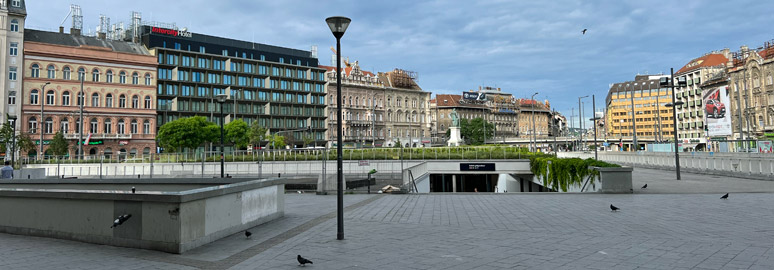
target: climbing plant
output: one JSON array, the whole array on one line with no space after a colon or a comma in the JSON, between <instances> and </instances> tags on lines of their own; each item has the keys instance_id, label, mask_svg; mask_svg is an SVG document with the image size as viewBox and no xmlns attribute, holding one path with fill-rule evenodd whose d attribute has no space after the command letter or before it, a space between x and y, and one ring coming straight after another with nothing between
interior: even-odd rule
<instances>
[{"instance_id":1,"label":"climbing plant","mask_svg":"<svg viewBox=\"0 0 774 270\"><path fill-rule=\"evenodd\" d=\"M535 155L530 157L530 168L533 174L540 177L543 182L543 186L556 190L561 190L566 192L570 186L582 186L585 179L589 178L589 184L593 185L599 178L599 171L588 168L591 167L620 167L619 165L591 159L569 158L560 158L544 155Z\"/></svg>"}]
</instances>

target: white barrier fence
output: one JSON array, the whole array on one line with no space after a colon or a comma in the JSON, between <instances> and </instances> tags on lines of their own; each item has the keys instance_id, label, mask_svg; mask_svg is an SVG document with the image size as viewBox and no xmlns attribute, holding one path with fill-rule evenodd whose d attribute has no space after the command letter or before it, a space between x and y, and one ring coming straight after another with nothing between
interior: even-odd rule
<instances>
[{"instance_id":1,"label":"white barrier fence","mask_svg":"<svg viewBox=\"0 0 774 270\"><path fill-rule=\"evenodd\" d=\"M702 173L751 177L761 179L770 180L774 180L774 156L770 155L755 154L723 153L680 153L680 164L681 170ZM660 168L675 169L675 158L674 153L665 153L643 152L634 153L626 152L598 152L599 159L607 162ZM565 157L594 158L594 153L564 152L560 152L558 157Z\"/></svg>"}]
</instances>

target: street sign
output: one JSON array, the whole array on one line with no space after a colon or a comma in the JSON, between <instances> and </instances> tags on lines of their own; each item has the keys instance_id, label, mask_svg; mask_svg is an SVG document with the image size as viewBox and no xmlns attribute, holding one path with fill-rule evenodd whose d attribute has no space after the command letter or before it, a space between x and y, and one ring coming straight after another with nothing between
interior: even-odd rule
<instances>
[{"instance_id":1,"label":"street sign","mask_svg":"<svg viewBox=\"0 0 774 270\"><path fill-rule=\"evenodd\" d=\"M370 166L370 164L368 160L359 160L359 166Z\"/></svg>"},{"instance_id":2,"label":"street sign","mask_svg":"<svg viewBox=\"0 0 774 270\"><path fill-rule=\"evenodd\" d=\"M495 171L495 163L460 163L460 171Z\"/></svg>"}]
</instances>

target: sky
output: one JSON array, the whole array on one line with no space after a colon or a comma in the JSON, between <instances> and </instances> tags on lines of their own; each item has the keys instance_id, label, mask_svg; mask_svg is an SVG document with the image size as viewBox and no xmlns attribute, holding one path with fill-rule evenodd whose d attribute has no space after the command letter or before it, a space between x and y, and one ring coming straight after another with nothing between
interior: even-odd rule
<instances>
[{"instance_id":1,"label":"sky","mask_svg":"<svg viewBox=\"0 0 774 270\"><path fill-rule=\"evenodd\" d=\"M398 68L417 72L420 87L435 94L454 94L484 86L499 87L517 97L527 98L537 91L536 99L550 101L551 107L570 118L572 108L577 116L579 96L596 95L597 112L602 110L611 83L633 80L636 74L668 74L670 68L679 69L693 59L710 52L727 48L737 52L742 44L756 48L773 39L774 1L628 0L555 0L549 1L469 0L447 1L395 0L387 1L252 0L124 1L85 0L28 0L26 28L55 31L68 14L71 3L82 7L85 32L93 31L99 23L99 15L104 14L111 18L111 23L130 22L131 11L141 11L143 21L174 23L192 32L306 50L317 44L320 64L331 65L331 46L335 46L335 40L324 20L331 16L346 16L353 20L342 39L342 55L352 61L357 60L363 70L382 72ZM591 99L585 99L584 115L591 115ZM71 22L68 17L63 26L70 28Z\"/></svg>"}]
</instances>

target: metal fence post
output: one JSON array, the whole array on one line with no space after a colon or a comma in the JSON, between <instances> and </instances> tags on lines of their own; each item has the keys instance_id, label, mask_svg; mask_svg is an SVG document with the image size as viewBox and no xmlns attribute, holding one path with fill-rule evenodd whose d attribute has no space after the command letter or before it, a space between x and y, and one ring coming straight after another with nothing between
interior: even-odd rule
<instances>
[{"instance_id":1,"label":"metal fence post","mask_svg":"<svg viewBox=\"0 0 774 270\"><path fill-rule=\"evenodd\" d=\"M102 170L103 166L104 156L101 156L100 161L99 176L100 179L102 179Z\"/></svg>"}]
</instances>

